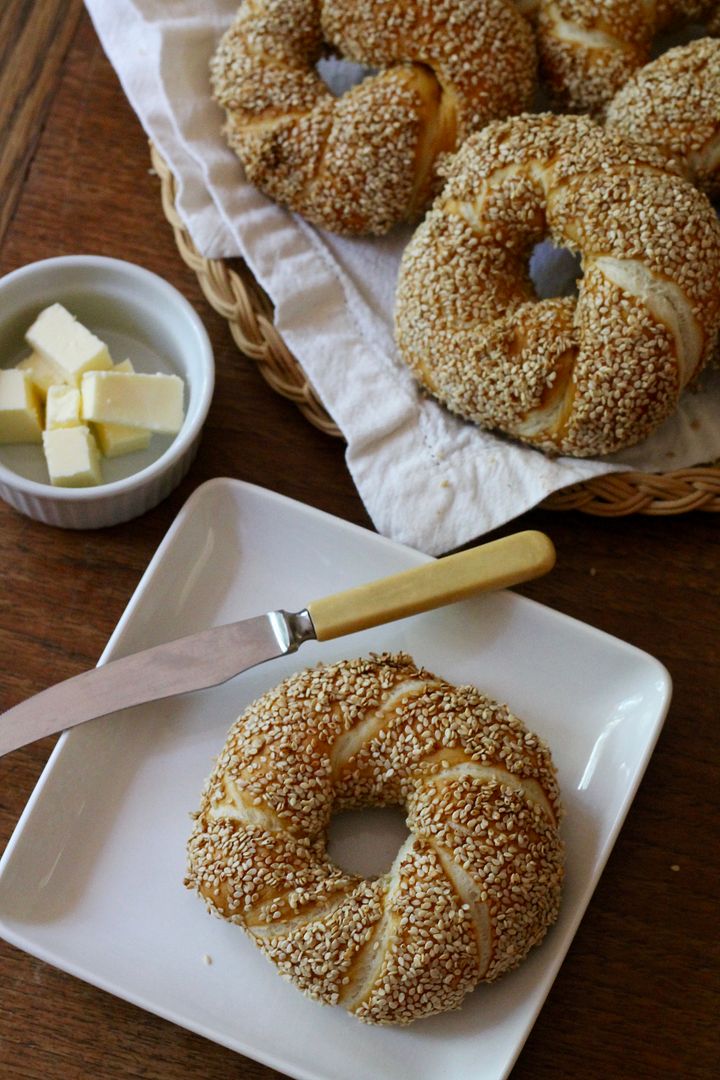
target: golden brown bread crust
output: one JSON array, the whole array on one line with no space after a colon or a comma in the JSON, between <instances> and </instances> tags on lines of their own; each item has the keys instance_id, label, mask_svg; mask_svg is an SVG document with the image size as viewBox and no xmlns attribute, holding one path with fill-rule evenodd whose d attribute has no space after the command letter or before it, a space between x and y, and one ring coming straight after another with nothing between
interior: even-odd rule
<instances>
[{"instance_id":1,"label":"golden brown bread crust","mask_svg":"<svg viewBox=\"0 0 720 1080\"><path fill-rule=\"evenodd\" d=\"M624 0L540 0L537 22L537 40L542 74L556 103L565 110L600 114L612 97L637 69L649 62L652 43L657 33L688 23L705 21L708 33L717 33L720 8L719 0L646 0L635 2Z\"/></svg>"},{"instance_id":2,"label":"golden brown bread crust","mask_svg":"<svg viewBox=\"0 0 720 1080\"><path fill-rule=\"evenodd\" d=\"M347 1008L364 1022L402 1024L459 1006L468 991L516 966L557 917L563 871L563 846L559 837L560 799L552 760L546 746L507 710L469 686L454 687L414 664L410 656L385 654L301 671L251 705L233 727L204 792L188 848L188 885L197 890L213 911L245 928L283 974L313 999ZM325 854L325 834L333 811L363 805L404 805L411 834L387 875L367 881L338 869Z\"/></svg>"},{"instance_id":3,"label":"golden brown bread crust","mask_svg":"<svg viewBox=\"0 0 720 1080\"><path fill-rule=\"evenodd\" d=\"M447 167L446 186L403 253L396 300L396 336L400 354L422 385L458 415L551 452L585 457L606 454L642 441L675 409L681 391L713 355L720 324L720 226L708 199L669 167L659 153L606 131L588 118L542 114L496 122L466 141ZM527 269L531 248L549 234L556 244L581 253L584 273L577 298L537 300Z\"/></svg>"},{"instance_id":4,"label":"golden brown bread crust","mask_svg":"<svg viewBox=\"0 0 720 1080\"><path fill-rule=\"evenodd\" d=\"M436 192L435 162L443 152L453 150L465 136L491 120L529 107L535 87L536 57L532 30L517 10L502 0L246 0L210 62L214 96L226 112L225 136L243 164L248 179L272 198L323 227L342 234L384 233L398 221L417 218ZM315 70L316 63L327 51L380 70L336 99Z\"/></svg>"},{"instance_id":5,"label":"golden brown bread crust","mask_svg":"<svg viewBox=\"0 0 720 1080\"><path fill-rule=\"evenodd\" d=\"M673 48L639 70L614 97L606 112L606 124L629 138L651 145L662 152L668 160L680 161L692 182L712 198L720 195L720 40L707 37Z\"/></svg>"}]
</instances>

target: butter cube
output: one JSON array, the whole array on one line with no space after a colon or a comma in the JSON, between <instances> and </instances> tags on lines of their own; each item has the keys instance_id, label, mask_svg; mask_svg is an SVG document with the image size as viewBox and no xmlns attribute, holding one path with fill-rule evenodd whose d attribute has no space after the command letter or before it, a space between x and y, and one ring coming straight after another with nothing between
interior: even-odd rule
<instances>
[{"instance_id":1,"label":"butter cube","mask_svg":"<svg viewBox=\"0 0 720 1080\"><path fill-rule=\"evenodd\" d=\"M176 434L182 425L183 417L183 382L177 375L133 373L126 373L114 371L94 371L84 374L81 385L83 417L88 421L118 423L166 434Z\"/></svg>"},{"instance_id":2,"label":"butter cube","mask_svg":"<svg viewBox=\"0 0 720 1080\"><path fill-rule=\"evenodd\" d=\"M64 372L54 363L48 360L38 352L34 351L15 366L20 369L28 372L42 400L46 398L49 387L53 385L63 385L66 381Z\"/></svg>"},{"instance_id":3,"label":"butter cube","mask_svg":"<svg viewBox=\"0 0 720 1080\"><path fill-rule=\"evenodd\" d=\"M109 459L140 450L147 449L151 439L151 432L147 429L120 424L99 422L90 424L98 445L103 455Z\"/></svg>"},{"instance_id":4,"label":"butter cube","mask_svg":"<svg viewBox=\"0 0 720 1080\"><path fill-rule=\"evenodd\" d=\"M81 421L80 411L81 407L81 397L79 389L66 385L54 385L49 387L46 402L46 413L45 426L47 430L78 425Z\"/></svg>"},{"instance_id":5,"label":"butter cube","mask_svg":"<svg viewBox=\"0 0 720 1080\"><path fill-rule=\"evenodd\" d=\"M51 483L56 486L71 487L93 486L102 482L100 459L95 441L87 425L80 424L72 427L57 428L44 431L42 437L43 445Z\"/></svg>"},{"instance_id":6,"label":"butter cube","mask_svg":"<svg viewBox=\"0 0 720 1080\"><path fill-rule=\"evenodd\" d=\"M120 424L98 422L90 425L102 454L107 458L111 458L148 448L151 438L151 432L147 429ZM135 371L130 359L125 359L113 365L113 371L131 373Z\"/></svg>"},{"instance_id":7,"label":"butter cube","mask_svg":"<svg viewBox=\"0 0 720 1080\"><path fill-rule=\"evenodd\" d=\"M68 312L61 304L55 303L41 312L26 334L26 340L31 347L63 372L67 383L78 385L84 371L111 369L112 362L107 346Z\"/></svg>"},{"instance_id":8,"label":"butter cube","mask_svg":"<svg viewBox=\"0 0 720 1080\"><path fill-rule=\"evenodd\" d=\"M34 385L28 372L14 368L0 370L0 444L23 443L40 443L42 438L42 423L39 400Z\"/></svg>"}]
</instances>

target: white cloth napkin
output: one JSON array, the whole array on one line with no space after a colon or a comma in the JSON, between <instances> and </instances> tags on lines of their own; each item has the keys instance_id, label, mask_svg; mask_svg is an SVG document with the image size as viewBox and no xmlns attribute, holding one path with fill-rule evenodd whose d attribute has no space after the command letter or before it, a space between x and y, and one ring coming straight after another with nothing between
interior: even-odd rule
<instances>
[{"instance_id":1,"label":"white cloth napkin","mask_svg":"<svg viewBox=\"0 0 720 1080\"><path fill-rule=\"evenodd\" d=\"M219 37L231 20L239 0L85 0L99 38L142 125L171 168L178 185L178 210L200 252L208 258L241 256L275 304L276 325L347 441L347 466L378 532L430 554L439 554L471 540L525 512L555 490L596 475L622 469L662 472L720 459L720 373L705 373L700 392L686 394L678 413L641 446L601 461L551 460L532 449L493 436L455 418L421 393L398 357L393 342L393 296L399 260L411 230L401 228L381 239L344 239L319 230L272 203L244 180L240 165L221 137L222 113L209 96L208 63ZM540 292L551 292L564 269L547 246L536 252L534 276Z\"/></svg>"}]
</instances>

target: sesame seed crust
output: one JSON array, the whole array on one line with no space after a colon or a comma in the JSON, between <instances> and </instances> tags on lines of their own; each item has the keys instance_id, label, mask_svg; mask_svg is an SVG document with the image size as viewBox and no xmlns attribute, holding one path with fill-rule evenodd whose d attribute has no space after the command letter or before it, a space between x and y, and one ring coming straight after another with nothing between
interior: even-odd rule
<instances>
[{"instance_id":1,"label":"sesame seed crust","mask_svg":"<svg viewBox=\"0 0 720 1080\"><path fill-rule=\"evenodd\" d=\"M225 134L251 182L275 200L325 228L348 235L382 234L399 221L416 219L437 192L436 161L445 152L453 150L466 135L492 120L529 108L536 84L536 57L533 33L523 16L504 0L379 0L246 0L216 49L210 67L213 94L226 113ZM334 96L315 70L316 62L329 52L379 70L339 97Z\"/></svg>"},{"instance_id":2,"label":"sesame seed crust","mask_svg":"<svg viewBox=\"0 0 720 1080\"><path fill-rule=\"evenodd\" d=\"M606 112L606 124L628 137L658 147L667 159L682 162L692 182L711 197L720 196L720 41L707 37L669 50L656 60L646 65L615 95Z\"/></svg>"},{"instance_id":3,"label":"sesame seed crust","mask_svg":"<svg viewBox=\"0 0 720 1080\"><path fill-rule=\"evenodd\" d=\"M549 453L588 457L610 453L642 441L676 408L680 394L713 355L720 328L720 225L709 201L654 147L634 143L585 117L536 114L496 122L470 138L445 165L446 185L403 253L396 296L395 322L398 351L423 387L461 417L529 443ZM581 254L583 271L577 298L537 300L527 267L533 246L548 235L558 245Z\"/></svg>"},{"instance_id":4,"label":"sesame seed crust","mask_svg":"<svg viewBox=\"0 0 720 1080\"><path fill-rule=\"evenodd\" d=\"M613 96L639 68L648 63L653 39L659 32L689 23L707 21L708 34L717 32L718 0L645 0L641 3L629 3L625 0L540 0L536 23L540 70L557 105L568 111L600 113Z\"/></svg>"},{"instance_id":5,"label":"sesame seed crust","mask_svg":"<svg viewBox=\"0 0 720 1080\"><path fill-rule=\"evenodd\" d=\"M407 654L381 654L300 671L253 703L233 725L205 787L188 846L187 886L196 890L211 911L243 927L282 974L308 995L327 1004L343 1006L364 1022L400 1025L456 1007L480 981L490 981L517 965L557 918L563 874L563 845L557 828L563 814L553 761L546 745L503 705L493 702L473 686L454 686L416 665ZM388 873L368 881L339 869L329 858L325 847L328 824L335 809L374 805L398 805L407 809L410 834Z\"/></svg>"}]
</instances>

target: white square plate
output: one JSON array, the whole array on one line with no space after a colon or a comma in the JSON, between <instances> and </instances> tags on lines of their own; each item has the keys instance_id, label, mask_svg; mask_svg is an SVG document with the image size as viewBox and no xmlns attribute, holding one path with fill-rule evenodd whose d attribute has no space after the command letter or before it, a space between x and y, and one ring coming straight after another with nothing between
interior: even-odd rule
<instances>
[{"instance_id":1,"label":"white square plate","mask_svg":"<svg viewBox=\"0 0 720 1080\"><path fill-rule=\"evenodd\" d=\"M49 963L300 1080L437 1080L496 1080L508 1074L549 991L634 796L666 714L671 692L669 674L656 660L623 642L506 590L323 645L311 642L293 656L255 668L221 687L130 710L76 728L61 737L0 862L0 932L8 941ZM283 980L240 929L208 915L202 903L182 886L189 818L228 728L248 702L301 666L385 650L410 652L418 662L454 682L471 682L508 705L551 745L566 806L567 879L560 919L543 943L516 972L469 995L462 1009L397 1030L365 1026L341 1010L313 1003ZM325 594L427 561L426 556L306 506L241 482L219 479L201 486L188 501L157 551L100 662L208 627L278 608L297 610ZM352 857L353 837L347 826L336 847ZM388 841L373 823L369 848Z\"/></svg>"}]
</instances>

